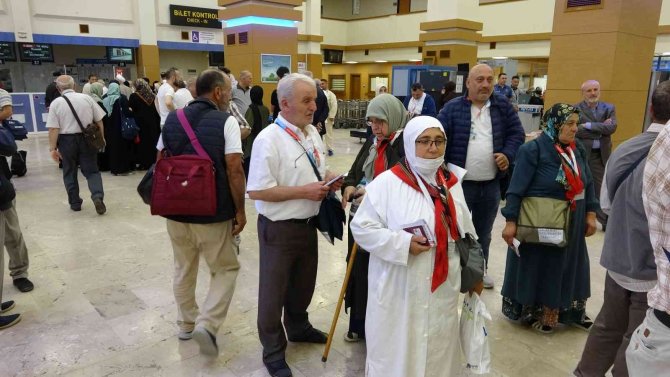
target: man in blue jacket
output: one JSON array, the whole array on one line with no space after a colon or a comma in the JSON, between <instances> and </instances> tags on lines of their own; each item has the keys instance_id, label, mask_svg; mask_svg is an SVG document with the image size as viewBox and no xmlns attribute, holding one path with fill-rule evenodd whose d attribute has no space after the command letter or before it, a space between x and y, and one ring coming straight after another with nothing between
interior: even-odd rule
<instances>
[{"instance_id":1,"label":"man in blue jacket","mask_svg":"<svg viewBox=\"0 0 670 377\"><path fill-rule=\"evenodd\" d=\"M484 255L488 264L492 228L498 209L500 198L500 179L509 173L509 167L513 162L517 151L525 139L525 133L517 114L510 102L505 97L493 93L494 82L493 70L488 65L480 64L472 67L466 82L467 91L463 96L452 100L443 107L438 116L446 132L448 140L446 152L446 161L464 168L468 171L464 178L463 187L466 201L472 213L473 222L483 249ZM484 288L493 288L493 280L486 274L484 280Z\"/></svg>"}]
</instances>

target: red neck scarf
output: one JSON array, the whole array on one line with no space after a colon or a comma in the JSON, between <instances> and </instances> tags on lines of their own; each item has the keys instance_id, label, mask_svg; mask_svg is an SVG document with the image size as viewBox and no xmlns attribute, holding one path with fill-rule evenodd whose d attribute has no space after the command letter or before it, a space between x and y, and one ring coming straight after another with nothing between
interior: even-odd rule
<instances>
[{"instance_id":1,"label":"red neck scarf","mask_svg":"<svg viewBox=\"0 0 670 377\"><path fill-rule=\"evenodd\" d=\"M579 169L574 152L575 144L572 143L564 148L557 144L554 145L561 159L561 165L567 181L566 198L570 203L572 212L576 209L576 203L575 198L578 194L582 193L584 189L584 185L580 175Z\"/></svg>"},{"instance_id":2,"label":"red neck scarf","mask_svg":"<svg viewBox=\"0 0 670 377\"><path fill-rule=\"evenodd\" d=\"M395 136L395 132L388 136L389 137L382 140L378 140L376 146L377 152L377 156L374 162L373 178L376 178L378 175L387 170L388 163L386 155L386 149Z\"/></svg>"},{"instance_id":3,"label":"red neck scarf","mask_svg":"<svg viewBox=\"0 0 670 377\"><path fill-rule=\"evenodd\" d=\"M432 278L431 291L432 293L447 279L449 267L447 251L448 247L449 232L453 240L459 239L460 235L457 227L455 206L452 198L448 190L457 183L458 179L454 174L448 174L447 178L442 169L438 169L437 176L438 188L422 180L432 199L435 207L435 229L437 241L434 269ZM391 171L405 183L419 192L422 193L417 180L415 176L412 172L406 160L394 166Z\"/></svg>"}]
</instances>

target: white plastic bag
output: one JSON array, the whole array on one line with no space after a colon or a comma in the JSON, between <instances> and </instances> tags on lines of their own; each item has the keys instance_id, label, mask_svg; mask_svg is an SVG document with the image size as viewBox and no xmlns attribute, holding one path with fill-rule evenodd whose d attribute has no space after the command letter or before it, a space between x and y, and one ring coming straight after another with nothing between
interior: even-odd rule
<instances>
[{"instance_id":1,"label":"white plastic bag","mask_svg":"<svg viewBox=\"0 0 670 377\"><path fill-rule=\"evenodd\" d=\"M493 319L478 294L474 293L471 295L466 293L464 298L460 321L460 338L462 350L467 364L466 368L470 373L479 374L489 373L491 361L488 338L488 333L486 328L485 319L489 320Z\"/></svg>"}]
</instances>

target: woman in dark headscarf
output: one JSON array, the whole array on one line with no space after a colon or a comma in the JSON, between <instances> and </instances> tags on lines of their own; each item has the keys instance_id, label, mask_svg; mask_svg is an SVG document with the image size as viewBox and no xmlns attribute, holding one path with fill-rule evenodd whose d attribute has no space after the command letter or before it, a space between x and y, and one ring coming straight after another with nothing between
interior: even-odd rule
<instances>
[{"instance_id":1,"label":"woman in dark headscarf","mask_svg":"<svg viewBox=\"0 0 670 377\"><path fill-rule=\"evenodd\" d=\"M126 97L120 93L120 85L114 82L109 85L108 93L103 100L103 105L108 116L104 120L104 130L106 143L105 152L107 156L111 173L115 175L125 175L134 170L133 161L133 142L123 138L121 133L122 117L132 117L133 115L128 106L128 101Z\"/></svg>"},{"instance_id":2,"label":"woman in dark headscarf","mask_svg":"<svg viewBox=\"0 0 670 377\"><path fill-rule=\"evenodd\" d=\"M449 81L445 83L443 88L441 92L441 95L438 101L438 106L437 111L438 109L438 113L446 103L455 98L459 96L455 91L456 89L456 83L452 81Z\"/></svg>"},{"instance_id":3,"label":"woman in dark headscarf","mask_svg":"<svg viewBox=\"0 0 670 377\"><path fill-rule=\"evenodd\" d=\"M135 81L136 92L129 97L129 106L133 113L139 128L139 143L136 147L135 162L138 166L140 170L146 170L155 162L156 156L156 146L160 133L160 117L154 104L155 96L148 83L143 79L139 79Z\"/></svg>"},{"instance_id":4,"label":"woman in dark headscarf","mask_svg":"<svg viewBox=\"0 0 670 377\"><path fill-rule=\"evenodd\" d=\"M253 86L250 90L251 105L249 107L245 115L246 120L251 128L251 133L243 142L243 159L245 173L248 177L250 160L253 143L256 137L269 123L270 113L268 108L264 106L262 101L263 97L263 89L259 86Z\"/></svg>"},{"instance_id":5,"label":"woman in dark headscarf","mask_svg":"<svg viewBox=\"0 0 670 377\"><path fill-rule=\"evenodd\" d=\"M506 206L501 211L507 221L503 233L503 238L509 246L502 293L503 299L502 311L506 317L530 325L540 333L551 333L560 321L588 331L592 323L585 313L585 304L590 295L590 274L588 254L585 238L595 233L595 214L599 206L594 190L592 177L585 156L584 148L575 138L578 127L578 109L568 104L555 104L543 117L543 133L535 140L527 143L519 149L516 159L516 164L506 198ZM518 248L518 255L513 248L513 241L517 233L517 222L522 200L526 197L543 197L564 200L570 204L570 219L567 236L568 244L564 247L542 245L534 243L522 243Z\"/></svg>"}]
</instances>

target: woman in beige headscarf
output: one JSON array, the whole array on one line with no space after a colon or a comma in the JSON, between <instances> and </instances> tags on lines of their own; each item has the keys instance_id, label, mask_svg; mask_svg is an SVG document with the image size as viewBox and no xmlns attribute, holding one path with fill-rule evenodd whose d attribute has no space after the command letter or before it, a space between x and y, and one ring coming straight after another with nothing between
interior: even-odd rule
<instances>
[{"instance_id":1,"label":"woman in beige headscarf","mask_svg":"<svg viewBox=\"0 0 670 377\"><path fill-rule=\"evenodd\" d=\"M345 179L342 188L343 197L342 202L344 208L351 199L350 222L353 217L365 193L365 185L370 182L377 176L393 166L405 156L401 131L409 120L408 112L397 98L384 92L371 100L367 108L366 117L373 133L360 150ZM345 308L351 308L349 329L345 336L345 340L353 342L365 338L365 319L367 296L367 273L369 257L369 253L359 248L352 270L345 298ZM348 246L350 251L354 241L350 230Z\"/></svg>"}]
</instances>

